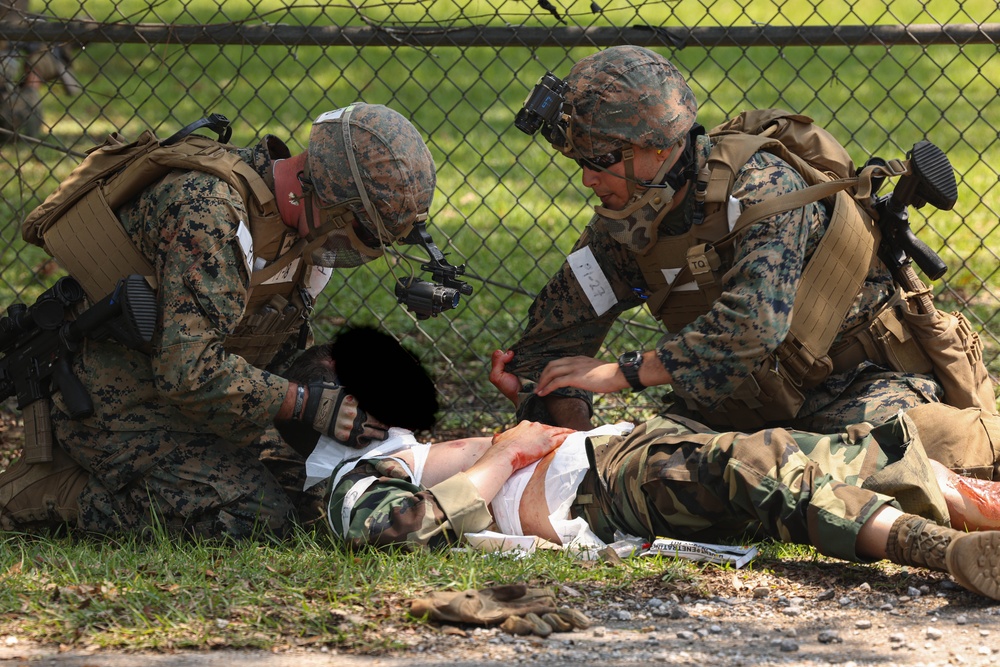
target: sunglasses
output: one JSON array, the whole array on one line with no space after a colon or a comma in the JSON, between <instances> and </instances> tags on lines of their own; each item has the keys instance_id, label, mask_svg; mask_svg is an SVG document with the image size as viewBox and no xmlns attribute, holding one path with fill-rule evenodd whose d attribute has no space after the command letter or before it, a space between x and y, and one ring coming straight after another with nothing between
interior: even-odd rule
<instances>
[{"instance_id":1,"label":"sunglasses","mask_svg":"<svg viewBox=\"0 0 1000 667\"><path fill-rule=\"evenodd\" d=\"M600 155L587 158L581 157L574 158L574 160L581 168L595 170L605 170L618 163L623 159L623 151L620 149Z\"/></svg>"}]
</instances>

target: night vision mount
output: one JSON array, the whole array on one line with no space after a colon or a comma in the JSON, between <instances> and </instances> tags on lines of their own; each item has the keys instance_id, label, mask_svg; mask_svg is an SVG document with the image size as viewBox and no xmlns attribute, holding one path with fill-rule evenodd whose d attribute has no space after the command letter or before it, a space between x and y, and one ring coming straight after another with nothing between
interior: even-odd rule
<instances>
[{"instance_id":1,"label":"night vision mount","mask_svg":"<svg viewBox=\"0 0 1000 667\"><path fill-rule=\"evenodd\" d=\"M533 135L541 129L543 137L558 148L563 148L567 142L567 123L563 115L563 109L565 102L565 93L569 84L547 71L539 80L527 97L522 108L516 115L514 123L516 128L529 135Z\"/></svg>"},{"instance_id":2,"label":"night vision mount","mask_svg":"<svg viewBox=\"0 0 1000 667\"><path fill-rule=\"evenodd\" d=\"M421 265L422 269L431 273L434 282L419 280L413 277L398 280L395 289L395 295L399 303L404 305L421 320L436 316L442 312L458 306L461 294L468 296L473 293L473 287L457 278L465 273L465 265L454 266L447 262L443 254L437 247L426 228L426 223L422 221L415 223L410 233L400 241L405 244L422 246L431 259Z\"/></svg>"}]
</instances>

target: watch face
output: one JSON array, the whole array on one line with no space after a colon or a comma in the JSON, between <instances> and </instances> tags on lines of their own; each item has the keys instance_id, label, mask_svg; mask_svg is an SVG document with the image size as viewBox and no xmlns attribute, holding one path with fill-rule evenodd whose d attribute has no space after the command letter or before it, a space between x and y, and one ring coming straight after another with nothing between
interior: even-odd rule
<instances>
[{"instance_id":1,"label":"watch face","mask_svg":"<svg viewBox=\"0 0 1000 667\"><path fill-rule=\"evenodd\" d=\"M639 369L642 364L642 355L641 351L631 351L622 354L618 360L619 366L626 379L634 391L641 391L646 387L641 382L639 378Z\"/></svg>"},{"instance_id":2,"label":"watch face","mask_svg":"<svg viewBox=\"0 0 1000 667\"><path fill-rule=\"evenodd\" d=\"M625 364L635 364L641 356L640 352L635 351L632 351L621 354L620 361Z\"/></svg>"}]
</instances>

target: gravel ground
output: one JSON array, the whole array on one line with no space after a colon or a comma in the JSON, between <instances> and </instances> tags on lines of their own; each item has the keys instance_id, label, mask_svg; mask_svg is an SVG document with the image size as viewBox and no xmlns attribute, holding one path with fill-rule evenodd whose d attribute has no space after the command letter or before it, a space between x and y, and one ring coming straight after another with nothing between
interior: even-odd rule
<instances>
[{"instance_id":1,"label":"gravel ground","mask_svg":"<svg viewBox=\"0 0 1000 667\"><path fill-rule=\"evenodd\" d=\"M1000 665L1000 604L968 594L943 575L885 565L863 566L826 562L787 563L774 561L736 572L709 567L698 579L699 595L683 595L657 579L647 580L630 589L610 591L560 588L559 601L585 611L595 623L589 629L554 634L547 638L509 636L498 629L403 624L403 606L399 610L400 623L384 622L377 628L410 648L390 654L345 654L297 646L273 653L223 650L205 653L116 654L98 651L67 651L28 645L11 638L0 638L0 664L50 665L60 667L119 667L130 665L193 667L240 664L246 667L294 667L346 666L416 667L447 664L456 667L480 667L516 664L605 666L669 664L726 666L761 665L810 666L827 665Z\"/></svg>"}]
</instances>

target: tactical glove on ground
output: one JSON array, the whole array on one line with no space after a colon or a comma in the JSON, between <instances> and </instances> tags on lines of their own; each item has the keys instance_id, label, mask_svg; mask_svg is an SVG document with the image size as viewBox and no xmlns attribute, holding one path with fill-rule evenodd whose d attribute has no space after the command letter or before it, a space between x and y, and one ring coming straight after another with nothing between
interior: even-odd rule
<instances>
[{"instance_id":1,"label":"tactical glove on ground","mask_svg":"<svg viewBox=\"0 0 1000 667\"><path fill-rule=\"evenodd\" d=\"M410 614L416 617L425 617L433 621L453 623L463 623L492 626L500 624L513 615L524 616L530 613L539 615L556 611L555 599L551 591L544 589L529 589L525 584L507 584L477 590L433 592L426 597L411 602Z\"/></svg>"}]
</instances>

